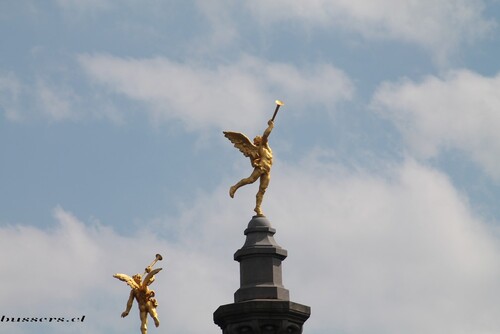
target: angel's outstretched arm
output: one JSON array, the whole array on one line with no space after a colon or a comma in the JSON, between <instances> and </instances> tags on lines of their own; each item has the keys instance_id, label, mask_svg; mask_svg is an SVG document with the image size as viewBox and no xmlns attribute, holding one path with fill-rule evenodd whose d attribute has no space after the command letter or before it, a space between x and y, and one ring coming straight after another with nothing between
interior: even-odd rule
<instances>
[{"instance_id":1,"label":"angel's outstretched arm","mask_svg":"<svg viewBox=\"0 0 500 334\"><path fill-rule=\"evenodd\" d=\"M129 298L127 302L126 309L121 315L121 317L126 317L128 314L132 306L134 298L134 296L133 289L130 293Z\"/></svg>"},{"instance_id":2,"label":"angel's outstretched arm","mask_svg":"<svg viewBox=\"0 0 500 334\"><path fill-rule=\"evenodd\" d=\"M262 139L263 143L267 143L268 136L269 136L271 132L274 127L274 122L271 120L268 121L268 126L264 132Z\"/></svg>"}]
</instances>

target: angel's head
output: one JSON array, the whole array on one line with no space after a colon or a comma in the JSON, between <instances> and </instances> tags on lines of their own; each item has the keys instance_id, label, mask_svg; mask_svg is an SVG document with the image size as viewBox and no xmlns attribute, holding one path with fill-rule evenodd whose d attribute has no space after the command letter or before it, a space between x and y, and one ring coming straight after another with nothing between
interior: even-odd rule
<instances>
[{"instance_id":1,"label":"angel's head","mask_svg":"<svg viewBox=\"0 0 500 334\"><path fill-rule=\"evenodd\" d=\"M253 141L253 142L255 146L259 146L260 145L262 141L262 137L260 136L256 136Z\"/></svg>"},{"instance_id":2,"label":"angel's head","mask_svg":"<svg viewBox=\"0 0 500 334\"><path fill-rule=\"evenodd\" d=\"M140 274L136 274L132 277L135 282L140 285L142 281L142 275Z\"/></svg>"}]
</instances>

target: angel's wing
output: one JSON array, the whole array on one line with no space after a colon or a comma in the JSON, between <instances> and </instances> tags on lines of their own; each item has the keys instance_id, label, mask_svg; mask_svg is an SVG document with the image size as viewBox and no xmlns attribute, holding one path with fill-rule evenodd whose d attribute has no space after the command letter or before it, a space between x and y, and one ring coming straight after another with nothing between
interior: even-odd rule
<instances>
[{"instance_id":1,"label":"angel's wing","mask_svg":"<svg viewBox=\"0 0 500 334\"><path fill-rule=\"evenodd\" d=\"M252 160L259 159L258 149L244 134L236 132L224 131L224 136L230 140L234 145L237 148L247 157L248 157Z\"/></svg>"},{"instance_id":2,"label":"angel's wing","mask_svg":"<svg viewBox=\"0 0 500 334\"><path fill-rule=\"evenodd\" d=\"M117 273L118 274L114 274L113 277L125 282L133 289L138 289L139 287L137 283L133 280L133 278L125 274Z\"/></svg>"},{"instance_id":3,"label":"angel's wing","mask_svg":"<svg viewBox=\"0 0 500 334\"><path fill-rule=\"evenodd\" d=\"M154 275L156 275L160 270L161 272L162 268L157 268L148 273L144 279L143 278L142 286L145 287L149 286L154 280Z\"/></svg>"}]
</instances>

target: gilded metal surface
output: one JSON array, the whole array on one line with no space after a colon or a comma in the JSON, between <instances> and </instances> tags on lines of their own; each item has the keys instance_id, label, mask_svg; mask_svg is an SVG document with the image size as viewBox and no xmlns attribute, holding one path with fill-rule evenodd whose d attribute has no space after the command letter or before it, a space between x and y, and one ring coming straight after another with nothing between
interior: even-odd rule
<instances>
[{"instance_id":1,"label":"gilded metal surface","mask_svg":"<svg viewBox=\"0 0 500 334\"><path fill-rule=\"evenodd\" d=\"M152 268L157 261L162 260L162 256L160 254L156 254L156 258L145 270L146 276L142 279L143 275L137 274L131 277L125 274L116 273L112 276L127 283L131 288L129 298L127 302L126 309L121 315L121 317L125 317L128 315L133 303L134 299L137 301L140 313L141 327L141 334L147 334L147 326L148 320L147 315L149 314L154 321L156 328L160 324L156 310L158 303L155 298L155 292L149 289L149 285L153 283L155 279L155 275L163 269L161 268L154 269Z\"/></svg>"},{"instance_id":2,"label":"gilded metal surface","mask_svg":"<svg viewBox=\"0 0 500 334\"><path fill-rule=\"evenodd\" d=\"M274 119L279 109L284 103L278 100L276 102L277 105L272 119L267 122L268 126L262 136L256 136L252 143L246 135L236 132L224 131L224 136L230 140L244 155L245 156L250 158L251 164L254 169L250 176L242 179L234 185L230 187L229 194L232 199L236 191L242 186L253 183L259 179L260 179L259 189L256 195L256 205L254 210L258 216L264 216L261 207L263 198L270 181L270 173L273 162L273 158L272 151L268 143L268 138L274 126Z\"/></svg>"}]
</instances>

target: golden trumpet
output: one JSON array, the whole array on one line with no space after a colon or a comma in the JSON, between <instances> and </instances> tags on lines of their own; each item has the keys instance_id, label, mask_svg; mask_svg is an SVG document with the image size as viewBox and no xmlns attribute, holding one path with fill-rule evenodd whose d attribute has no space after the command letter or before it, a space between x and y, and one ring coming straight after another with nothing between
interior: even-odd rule
<instances>
[{"instance_id":1,"label":"golden trumpet","mask_svg":"<svg viewBox=\"0 0 500 334\"><path fill-rule=\"evenodd\" d=\"M162 255L158 254L156 254L155 257L156 257L154 261L147 267L145 269L145 273L147 273L151 272L152 268L157 262L162 260L163 259Z\"/></svg>"},{"instance_id":2,"label":"golden trumpet","mask_svg":"<svg viewBox=\"0 0 500 334\"><path fill-rule=\"evenodd\" d=\"M275 118L279 109L283 104L284 106L284 103L282 101L278 100L275 101L276 105L276 108L274 112L273 116L271 120L274 121Z\"/></svg>"}]
</instances>

